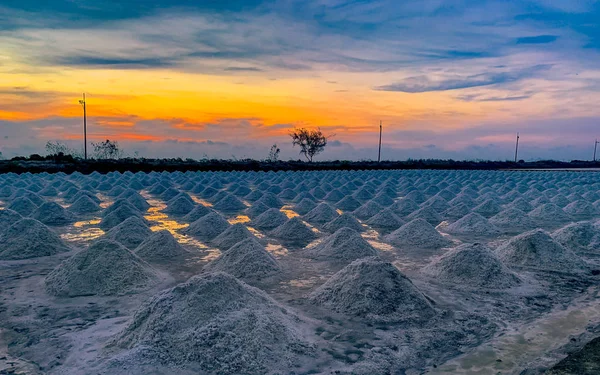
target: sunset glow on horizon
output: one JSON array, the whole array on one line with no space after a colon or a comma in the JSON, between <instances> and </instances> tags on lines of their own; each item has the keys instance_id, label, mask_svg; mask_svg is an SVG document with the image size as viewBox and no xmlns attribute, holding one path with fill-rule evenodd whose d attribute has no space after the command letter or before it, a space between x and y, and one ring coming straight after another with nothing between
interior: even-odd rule
<instances>
[{"instance_id":1,"label":"sunset glow on horizon","mask_svg":"<svg viewBox=\"0 0 600 375\"><path fill-rule=\"evenodd\" d=\"M286 134L292 127L318 127L336 139L321 158L372 159L380 119L385 124L384 155L391 159L415 157L509 158L516 131L522 132L525 157L582 158L593 139L600 136L600 63L600 6L594 2L535 1L499 2L395 2L390 0L355 2L324 0L306 2L286 1L252 1L196 5L184 0L172 2L153 0L144 4L108 1L98 3L55 1L50 9L36 9L33 0L0 4L0 128L3 134L0 149L5 156L42 153L46 140L61 140L80 148L82 110L77 100L86 92L91 142L109 138L119 141L128 151L151 157L265 157L271 143L281 144L283 157L298 157Z\"/></svg>"}]
</instances>

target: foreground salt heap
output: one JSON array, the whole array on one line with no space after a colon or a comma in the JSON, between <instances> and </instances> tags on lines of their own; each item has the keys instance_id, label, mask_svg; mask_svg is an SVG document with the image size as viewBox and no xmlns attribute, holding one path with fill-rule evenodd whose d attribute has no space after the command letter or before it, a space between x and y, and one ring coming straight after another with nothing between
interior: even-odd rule
<instances>
[{"instance_id":1,"label":"foreground salt heap","mask_svg":"<svg viewBox=\"0 0 600 375\"><path fill-rule=\"evenodd\" d=\"M46 202L37 208L31 215L31 217L47 225L66 225L75 221L74 215L55 202Z\"/></svg>"},{"instance_id":2,"label":"foreground salt heap","mask_svg":"<svg viewBox=\"0 0 600 375\"><path fill-rule=\"evenodd\" d=\"M119 242L124 246L130 249L134 249L152 234L152 232L143 220L136 216L134 216L127 219L107 232L102 238L104 239L108 239Z\"/></svg>"},{"instance_id":3,"label":"foreground salt heap","mask_svg":"<svg viewBox=\"0 0 600 375\"><path fill-rule=\"evenodd\" d=\"M433 277L437 281L464 286L500 289L513 287L518 285L522 282L520 278L506 267L492 252L489 248L479 243L462 245L446 253L441 257L423 269L424 273Z\"/></svg>"},{"instance_id":4,"label":"foreground salt heap","mask_svg":"<svg viewBox=\"0 0 600 375\"><path fill-rule=\"evenodd\" d=\"M0 260L11 260L26 259L54 255L62 252L66 252L71 250L62 240L58 235L42 223L34 219L26 218L18 221L9 227L0 237Z\"/></svg>"},{"instance_id":5,"label":"foreground salt heap","mask_svg":"<svg viewBox=\"0 0 600 375\"><path fill-rule=\"evenodd\" d=\"M240 281L228 274L219 272L200 275L161 293L147 302L137 311L129 325L114 339L114 346L132 350L129 355L133 363L154 362L175 369L190 366L201 373L236 374L262 374L289 373L290 369L314 353L313 345L306 337L303 321L294 313L274 300L264 292Z\"/></svg>"},{"instance_id":6,"label":"foreground salt heap","mask_svg":"<svg viewBox=\"0 0 600 375\"><path fill-rule=\"evenodd\" d=\"M294 217L270 232L271 236L280 240L285 243L292 244L297 244L301 245L309 243L317 237L314 231L310 228L298 217Z\"/></svg>"},{"instance_id":7,"label":"foreground salt heap","mask_svg":"<svg viewBox=\"0 0 600 375\"><path fill-rule=\"evenodd\" d=\"M105 296L126 294L146 289L158 282L159 278L155 270L149 265L120 244L109 240L100 240L84 250L76 254L62 263L45 278L46 290L49 294L56 296L69 297L95 295Z\"/></svg>"},{"instance_id":8,"label":"foreground salt heap","mask_svg":"<svg viewBox=\"0 0 600 375\"><path fill-rule=\"evenodd\" d=\"M410 280L391 264L376 257L371 257L356 260L334 275L324 284L311 293L310 300L314 303L344 314L358 316L367 320L389 322L423 321L431 318L435 315L435 311L431 303L417 288Z\"/></svg>"}]
</instances>

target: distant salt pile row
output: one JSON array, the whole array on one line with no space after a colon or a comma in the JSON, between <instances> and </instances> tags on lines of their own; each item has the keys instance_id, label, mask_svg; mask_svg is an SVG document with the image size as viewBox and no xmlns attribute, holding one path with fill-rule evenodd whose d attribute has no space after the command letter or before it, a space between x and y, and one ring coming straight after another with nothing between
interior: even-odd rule
<instances>
[{"instance_id":1,"label":"distant salt pile row","mask_svg":"<svg viewBox=\"0 0 600 375\"><path fill-rule=\"evenodd\" d=\"M55 255L64 252L70 251L70 249L55 232L42 223L34 219L28 218L24 218L11 225L0 236L0 259L5 260L12 260L27 259ZM5 220L14 220L18 214L9 213L8 215L3 215Z\"/></svg>"},{"instance_id":2,"label":"distant salt pile row","mask_svg":"<svg viewBox=\"0 0 600 375\"><path fill-rule=\"evenodd\" d=\"M169 366L184 367L188 365L202 372L228 374L249 373L285 373L291 368L314 355L314 344L306 338L307 328L301 317L275 301L265 293L242 282L228 274L217 272L193 277L187 282L165 291L151 299L138 310L130 324L117 336L112 345L131 350L128 359L134 363L158 363Z\"/></svg>"}]
</instances>

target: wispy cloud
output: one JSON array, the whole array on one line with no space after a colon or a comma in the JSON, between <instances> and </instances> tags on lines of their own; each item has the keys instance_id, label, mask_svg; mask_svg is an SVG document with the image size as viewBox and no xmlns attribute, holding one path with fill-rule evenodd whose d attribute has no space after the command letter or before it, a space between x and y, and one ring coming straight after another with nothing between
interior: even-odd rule
<instances>
[{"instance_id":1,"label":"wispy cloud","mask_svg":"<svg viewBox=\"0 0 600 375\"><path fill-rule=\"evenodd\" d=\"M546 44L551 43L557 40L559 36L551 35L540 35L538 36L533 36L523 37L517 38L516 43L517 44Z\"/></svg>"},{"instance_id":2,"label":"wispy cloud","mask_svg":"<svg viewBox=\"0 0 600 375\"><path fill-rule=\"evenodd\" d=\"M485 73L463 77L445 77L439 80L433 80L426 76L409 77L399 82L388 85L378 86L373 89L383 91L393 91L411 93L419 93L435 91L444 91L503 84L516 82L525 79L535 77L542 72L548 71L552 65L536 65L536 66L508 71Z\"/></svg>"}]
</instances>

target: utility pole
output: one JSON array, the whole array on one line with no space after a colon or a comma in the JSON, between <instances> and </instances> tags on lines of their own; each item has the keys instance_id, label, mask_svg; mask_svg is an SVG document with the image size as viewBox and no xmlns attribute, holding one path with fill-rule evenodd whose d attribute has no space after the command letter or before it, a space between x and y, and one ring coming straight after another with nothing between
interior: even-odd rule
<instances>
[{"instance_id":1,"label":"utility pole","mask_svg":"<svg viewBox=\"0 0 600 375\"><path fill-rule=\"evenodd\" d=\"M380 129L379 146L378 159L378 163L380 162L381 158L381 151L382 133L382 121L380 121Z\"/></svg>"},{"instance_id":2,"label":"utility pole","mask_svg":"<svg viewBox=\"0 0 600 375\"><path fill-rule=\"evenodd\" d=\"M595 163L596 161L596 155L597 147L598 143L600 143L597 138L595 141L594 153L593 160Z\"/></svg>"},{"instance_id":3,"label":"utility pole","mask_svg":"<svg viewBox=\"0 0 600 375\"><path fill-rule=\"evenodd\" d=\"M518 159L518 154L519 138L520 138L519 133L517 133L516 140L515 158L515 163L517 163Z\"/></svg>"},{"instance_id":4,"label":"utility pole","mask_svg":"<svg viewBox=\"0 0 600 375\"><path fill-rule=\"evenodd\" d=\"M87 159L87 121L86 106L86 102L85 93L83 93L83 100L79 100L79 102L83 107L83 116L84 136L84 159L88 160Z\"/></svg>"}]
</instances>

